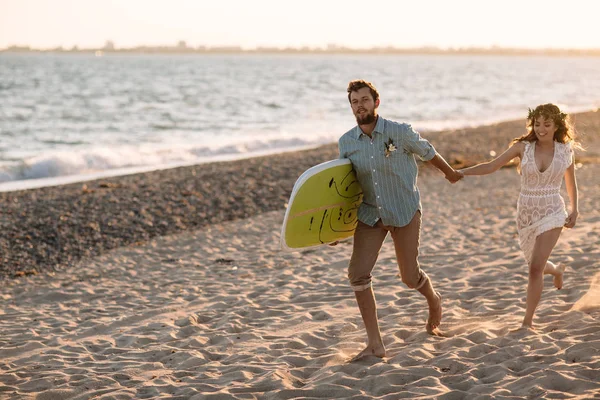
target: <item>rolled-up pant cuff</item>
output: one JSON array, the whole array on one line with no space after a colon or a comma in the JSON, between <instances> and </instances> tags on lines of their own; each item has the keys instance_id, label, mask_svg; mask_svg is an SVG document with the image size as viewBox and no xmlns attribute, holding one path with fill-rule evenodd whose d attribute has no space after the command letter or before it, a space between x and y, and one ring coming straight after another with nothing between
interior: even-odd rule
<instances>
[{"instance_id":1,"label":"rolled-up pant cuff","mask_svg":"<svg viewBox=\"0 0 600 400\"><path fill-rule=\"evenodd\" d=\"M421 289L429 280L429 278L427 274L425 272L421 271L421 277L420 281L416 287L414 288L417 290Z\"/></svg>"},{"instance_id":2,"label":"rolled-up pant cuff","mask_svg":"<svg viewBox=\"0 0 600 400\"><path fill-rule=\"evenodd\" d=\"M354 292L363 291L369 289L372 285L372 283L370 281L369 283L362 285L351 285L352 288Z\"/></svg>"}]
</instances>

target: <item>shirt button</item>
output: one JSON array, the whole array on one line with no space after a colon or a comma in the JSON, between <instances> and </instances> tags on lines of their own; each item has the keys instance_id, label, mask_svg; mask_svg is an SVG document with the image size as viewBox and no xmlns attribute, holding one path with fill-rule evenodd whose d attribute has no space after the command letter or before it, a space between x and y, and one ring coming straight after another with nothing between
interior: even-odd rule
<instances>
[{"instance_id":1,"label":"shirt button","mask_svg":"<svg viewBox=\"0 0 600 400\"><path fill-rule=\"evenodd\" d=\"M379 207L380 210L382 207Z\"/></svg>"},{"instance_id":2,"label":"shirt button","mask_svg":"<svg viewBox=\"0 0 600 400\"><path fill-rule=\"evenodd\" d=\"M380 196L377 196L377 198L380 198Z\"/></svg>"},{"instance_id":3,"label":"shirt button","mask_svg":"<svg viewBox=\"0 0 600 400\"><path fill-rule=\"evenodd\" d=\"M373 169L373 173L374 172L377 170Z\"/></svg>"},{"instance_id":4,"label":"shirt button","mask_svg":"<svg viewBox=\"0 0 600 400\"><path fill-rule=\"evenodd\" d=\"M372 159L375 157L371 156Z\"/></svg>"},{"instance_id":5,"label":"shirt button","mask_svg":"<svg viewBox=\"0 0 600 400\"><path fill-rule=\"evenodd\" d=\"M376 185L377 185L377 182L373 183Z\"/></svg>"}]
</instances>

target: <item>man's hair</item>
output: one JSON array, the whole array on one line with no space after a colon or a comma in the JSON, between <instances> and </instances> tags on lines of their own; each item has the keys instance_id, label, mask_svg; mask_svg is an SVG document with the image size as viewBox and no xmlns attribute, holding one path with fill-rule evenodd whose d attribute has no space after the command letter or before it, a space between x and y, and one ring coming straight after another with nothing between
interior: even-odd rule
<instances>
[{"instance_id":1,"label":"man's hair","mask_svg":"<svg viewBox=\"0 0 600 400\"><path fill-rule=\"evenodd\" d=\"M377 90L373 84L369 82L362 80L354 80L349 82L347 90L348 94L348 99L351 103L351 92L360 90L365 87L368 87L375 102L379 99L379 94Z\"/></svg>"}]
</instances>

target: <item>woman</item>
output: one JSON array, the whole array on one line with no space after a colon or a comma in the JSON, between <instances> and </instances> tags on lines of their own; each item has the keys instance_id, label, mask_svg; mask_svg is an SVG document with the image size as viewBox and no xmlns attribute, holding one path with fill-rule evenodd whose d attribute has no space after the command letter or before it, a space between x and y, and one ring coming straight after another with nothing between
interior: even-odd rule
<instances>
[{"instance_id":1,"label":"woman","mask_svg":"<svg viewBox=\"0 0 600 400\"><path fill-rule=\"evenodd\" d=\"M465 175L484 175L493 173L516 157L520 158L521 187L517 208L517 225L520 246L529 265L529 276L525 316L521 327L532 329L534 312L540 300L543 287L543 274L550 274L554 276L554 285L559 290L562 286L565 267L548 262L551 253L561 234L563 227L570 228L575 226L578 215L578 195L574 164L573 148L581 147L575 142L574 133L568 115L564 113L554 104L545 104L529 110L526 134L514 139L510 148L494 160L460 170ZM571 212L567 213L564 201L560 194L563 176L570 201Z\"/></svg>"}]
</instances>

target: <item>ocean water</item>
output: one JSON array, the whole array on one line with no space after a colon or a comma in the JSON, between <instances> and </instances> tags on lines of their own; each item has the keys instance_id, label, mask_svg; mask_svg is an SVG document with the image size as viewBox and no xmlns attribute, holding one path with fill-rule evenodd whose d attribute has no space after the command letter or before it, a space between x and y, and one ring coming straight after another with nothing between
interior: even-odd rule
<instances>
[{"instance_id":1,"label":"ocean water","mask_svg":"<svg viewBox=\"0 0 600 400\"><path fill-rule=\"evenodd\" d=\"M253 54L219 55L108 55L97 57L91 54L28 54L0 53L0 191L55 184L154 169L232 159L310 147L332 142L355 124L346 96L348 80L360 78L372 81L379 89L381 96L380 114L387 118L409 122L421 132L482 125L526 116L527 108L548 102L557 103L570 113L600 107L600 57L548 57L412 55L263 55Z\"/></svg>"}]
</instances>

